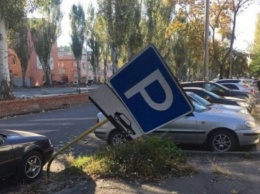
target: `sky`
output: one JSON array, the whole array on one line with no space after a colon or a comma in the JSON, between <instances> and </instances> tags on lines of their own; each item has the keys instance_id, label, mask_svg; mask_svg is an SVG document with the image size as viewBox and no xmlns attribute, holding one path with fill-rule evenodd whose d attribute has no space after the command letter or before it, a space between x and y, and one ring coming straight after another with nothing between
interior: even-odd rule
<instances>
[{"instance_id":1,"label":"sky","mask_svg":"<svg viewBox=\"0 0 260 194\"><path fill-rule=\"evenodd\" d=\"M260 0L255 0L253 4L251 5L243 12L237 17L236 38L235 42L234 43L234 49L245 50L243 51L248 50L250 44L254 43L253 42L255 30L257 16L258 12L260 15ZM81 3L84 9L85 13L87 12L87 7L88 7L90 3L96 5L96 0L63 0L61 7L61 9L64 15L63 18L61 26L62 26L62 33L60 37L58 38L57 43L58 41L58 46L66 46L70 45L71 41L70 34L70 24L69 15L71 8L73 4Z\"/></svg>"}]
</instances>

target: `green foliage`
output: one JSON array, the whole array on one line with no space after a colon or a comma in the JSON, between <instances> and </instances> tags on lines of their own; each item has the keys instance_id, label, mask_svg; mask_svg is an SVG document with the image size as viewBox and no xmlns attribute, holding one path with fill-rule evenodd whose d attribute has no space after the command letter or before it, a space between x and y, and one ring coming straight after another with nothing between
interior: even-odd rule
<instances>
[{"instance_id":1,"label":"green foliage","mask_svg":"<svg viewBox=\"0 0 260 194\"><path fill-rule=\"evenodd\" d=\"M260 77L260 14L258 14L256 25L255 37L254 40L251 52L251 55L252 61L250 65L251 74L256 77Z\"/></svg>"},{"instance_id":2,"label":"green foliage","mask_svg":"<svg viewBox=\"0 0 260 194\"><path fill-rule=\"evenodd\" d=\"M11 49L12 47L15 51L21 63L22 74L23 82L23 87L25 87L26 86L25 77L27 69L29 58L30 60L30 56L33 49L28 37L29 25L28 20L27 18L23 18L23 20L22 20L13 27L12 30L9 31L10 43Z\"/></svg>"},{"instance_id":3,"label":"green foliage","mask_svg":"<svg viewBox=\"0 0 260 194\"><path fill-rule=\"evenodd\" d=\"M77 5L73 5L71 11L70 15L71 21L71 25L72 33L71 37L72 41L72 45L71 45L73 53L75 57L81 59L82 55L83 46L84 42L84 37L86 28L85 15L83 8L81 5L75 6Z\"/></svg>"},{"instance_id":4,"label":"green foliage","mask_svg":"<svg viewBox=\"0 0 260 194\"><path fill-rule=\"evenodd\" d=\"M85 19L85 13L82 6L79 4L78 6L74 5L72 6L70 16L72 33L71 38L72 41L71 48L76 59L77 64L78 80L78 84L81 84L81 69L80 65L82 54L84 41L85 41L86 22Z\"/></svg>"},{"instance_id":5,"label":"green foliage","mask_svg":"<svg viewBox=\"0 0 260 194\"><path fill-rule=\"evenodd\" d=\"M91 5L88 9L88 16L86 20L86 24L87 28L86 32L87 36L87 43L88 47L92 50L90 57L90 62L92 66L94 73L94 82L97 82L97 71L99 68L99 64L101 56L102 49L102 45L109 47L103 43L108 40L108 35L105 33L108 31L104 31L105 27L106 26L100 26L100 24L106 25L104 23L104 22L103 18L99 16L98 18L96 14L95 13L95 8ZM104 55L108 55L107 53L104 53ZM103 58L108 57L106 56Z\"/></svg>"},{"instance_id":6,"label":"green foliage","mask_svg":"<svg viewBox=\"0 0 260 194\"><path fill-rule=\"evenodd\" d=\"M70 159L68 160L71 167L81 169L90 175L102 177L119 177L129 179L152 180L156 180L166 176L181 176L196 171L194 167L186 164L186 158L183 151L176 147L174 143L169 139L147 136L136 140L128 142L119 146L108 147L103 151L92 156L87 156Z\"/></svg>"},{"instance_id":7,"label":"green foliage","mask_svg":"<svg viewBox=\"0 0 260 194\"><path fill-rule=\"evenodd\" d=\"M60 24L62 17L62 15L60 9L60 1L58 0L52 0L52 4L47 6L42 10L43 18L36 19L32 19L30 24L31 26L31 31L32 39L34 46L36 52L38 56L44 71L46 82L46 84L51 85L51 75L50 62L49 64L51 50L53 45L56 41L60 31Z\"/></svg>"}]
</instances>

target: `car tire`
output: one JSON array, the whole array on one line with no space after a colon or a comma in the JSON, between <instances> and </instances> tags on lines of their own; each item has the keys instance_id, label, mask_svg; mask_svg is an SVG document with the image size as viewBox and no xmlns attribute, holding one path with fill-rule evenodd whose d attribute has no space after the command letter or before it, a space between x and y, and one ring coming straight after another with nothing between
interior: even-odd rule
<instances>
[{"instance_id":1,"label":"car tire","mask_svg":"<svg viewBox=\"0 0 260 194\"><path fill-rule=\"evenodd\" d=\"M235 136L230 132L226 130L219 130L214 132L210 135L209 142L208 141L209 145L211 151L220 152L224 152L233 151L235 150L237 146L237 142Z\"/></svg>"},{"instance_id":2,"label":"car tire","mask_svg":"<svg viewBox=\"0 0 260 194\"><path fill-rule=\"evenodd\" d=\"M112 146L124 143L128 140L127 139L124 134L123 134L118 130L113 130L109 135L108 140L108 144Z\"/></svg>"},{"instance_id":3,"label":"car tire","mask_svg":"<svg viewBox=\"0 0 260 194\"><path fill-rule=\"evenodd\" d=\"M40 175L42 171L43 165L44 163L42 155L39 152L35 151L30 151L23 159L23 160L21 168L21 177L24 181L29 182L30 182L38 178Z\"/></svg>"}]
</instances>

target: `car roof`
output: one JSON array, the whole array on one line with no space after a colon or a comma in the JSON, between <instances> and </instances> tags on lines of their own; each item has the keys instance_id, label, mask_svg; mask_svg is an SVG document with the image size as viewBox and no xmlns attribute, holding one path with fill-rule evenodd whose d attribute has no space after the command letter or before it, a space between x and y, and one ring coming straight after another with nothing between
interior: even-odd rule
<instances>
[{"instance_id":1,"label":"car roof","mask_svg":"<svg viewBox=\"0 0 260 194\"><path fill-rule=\"evenodd\" d=\"M243 86L238 83L230 82L226 82L224 83L220 83L224 85L227 84L232 84L240 86Z\"/></svg>"},{"instance_id":2,"label":"car roof","mask_svg":"<svg viewBox=\"0 0 260 194\"><path fill-rule=\"evenodd\" d=\"M232 80L242 80L240 79L230 79L226 78L228 79L220 79L216 81L227 80L225 81Z\"/></svg>"},{"instance_id":3,"label":"car roof","mask_svg":"<svg viewBox=\"0 0 260 194\"><path fill-rule=\"evenodd\" d=\"M183 87L184 91L185 89L189 89L200 90L205 91L205 89L204 88L196 87Z\"/></svg>"},{"instance_id":4,"label":"car roof","mask_svg":"<svg viewBox=\"0 0 260 194\"><path fill-rule=\"evenodd\" d=\"M193 83L216 83L212 81L190 81L188 82L181 82L180 84Z\"/></svg>"}]
</instances>

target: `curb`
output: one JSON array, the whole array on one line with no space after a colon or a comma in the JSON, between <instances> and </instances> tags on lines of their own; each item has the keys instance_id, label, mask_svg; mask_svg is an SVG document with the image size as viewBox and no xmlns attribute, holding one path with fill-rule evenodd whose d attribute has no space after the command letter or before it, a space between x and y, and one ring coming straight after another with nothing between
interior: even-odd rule
<instances>
[{"instance_id":1,"label":"curb","mask_svg":"<svg viewBox=\"0 0 260 194\"><path fill-rule=\"evenodd\" d=\"M185 154L190 157L195 156L220 156L227 157L232 156L248 158L260 158L260 151L246 151L242 152L244 151L232 152L222 152L224 153L218 152L202 151L185 151L184 149Z\"/></svg>"}]
</instances>

